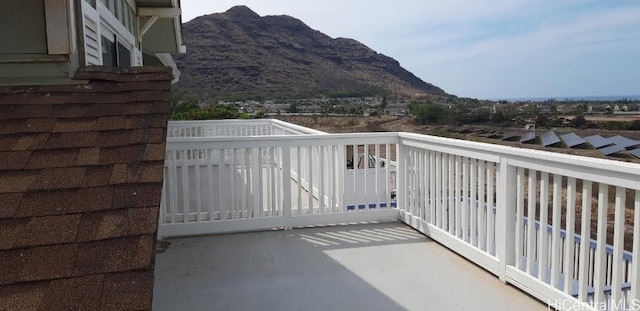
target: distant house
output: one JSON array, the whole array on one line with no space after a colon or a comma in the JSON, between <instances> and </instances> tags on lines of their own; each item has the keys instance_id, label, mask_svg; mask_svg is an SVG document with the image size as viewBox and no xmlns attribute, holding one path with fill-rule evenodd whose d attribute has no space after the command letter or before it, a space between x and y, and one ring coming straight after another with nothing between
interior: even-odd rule
<instances>
[{"instance_id":1,"label":"distant house","mask_svg":"<svg viewBox=\"0 0 640 311\"><path fill-rule=\"evenodd\" d=\"M72 79L78 67L93 65L126 67L148 65L160 65L173 67L174 82L179 73L169 54L184 52L181 33L181 11L178 0L22 0L18 1L0 1L0 40L6 44L0 45L0 85L54 84L75 83Z\"/></svg>"}]
</instances>

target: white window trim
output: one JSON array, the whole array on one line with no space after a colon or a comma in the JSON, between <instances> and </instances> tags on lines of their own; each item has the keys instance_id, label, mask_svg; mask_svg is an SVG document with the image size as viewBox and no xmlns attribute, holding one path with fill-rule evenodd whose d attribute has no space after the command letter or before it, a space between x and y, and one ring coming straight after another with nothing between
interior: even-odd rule
<instances>
[{"instance_id":1,"label":"white window trim","mask_svg":"<svg viewBox=\"0 0 640 311\"><path fill-rule=\"evenodd\" d=\"M135 37L109 10L101 1L97 1L96 8L100 16L101 32L101 35L111 39L115 35L117 42L129 49L130 53L130 62L131 66L137 66L138 62L134 52L136 48ZM109 37L105 34L111 35Z\"/></svg>"},{"instance_id":2,"label":"white window trim","mask_svg":"<svg viewBox=\"0 0 640 311\"><path fill-rule=\"evenodd\" d=\"M44 3L45 13L48 54L71 54L71 44L70 35L72 35L69 19L70 19L69 11L70 9L70 4L63 0L45 0Z\"/></svg>"},{"instance_id":3,"label":"white window trim","mask_svg":"<svg viewBox=\"0 0 640 311\"><path fill-rule=\"evenodd\" d=\"M135 46L135 37L109 10L101 1L97 1L96 6L103 26L108 28L119 38L129 46L132 48Z\"/></svg>"}]
</instances>

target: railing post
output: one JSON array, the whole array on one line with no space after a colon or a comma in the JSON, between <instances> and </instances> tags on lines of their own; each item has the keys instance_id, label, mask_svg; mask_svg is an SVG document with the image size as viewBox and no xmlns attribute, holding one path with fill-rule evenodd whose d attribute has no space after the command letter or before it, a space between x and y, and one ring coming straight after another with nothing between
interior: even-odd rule
<instances>
[{"instance_id":1,"label":"railing post","mask_svg":"<svg viewBox=\"0 0 640 311\"><path fill-rule=\"evenodd\" d=\"M285 145L282 150L282 158L283 180L283 201L282 199L283 205L284 230L292 229L292 218L291 195L291 156L290 152L292 147Z\"/></svg>"},{"instance_id":2,"label":"railing post","mask_svg":"<svg viewBox=\"0 0 640 311\"><path fill-rule=\"evenodd\" d=\"M402 144L402 140L400 138L396 146L396 154L397 166L396 174L397 184L396 188L397 204L398 209L402 211L407 211L406 201L407 203L407 190L406 192L408 174L407 173L407 162L405 157L406 147Z\"/></svg>"},{"instance_id":3,"label":"railing post","mask_svg":"<svg viewBox=\"0 0 640 311\"><path fill-rule=\"evenodd\" d=\"M516 168L509 165L506 158L502 157L498 167L498 186L496 190L497 206L496 228L497 226L496 239L497 255L500 265L498 276L502 282L507 283L506 276L507 265L515 265L515 251L514 247L515 243L515 201L516 189L515 185L516 173Z\"/></svg>"}]
</instances>

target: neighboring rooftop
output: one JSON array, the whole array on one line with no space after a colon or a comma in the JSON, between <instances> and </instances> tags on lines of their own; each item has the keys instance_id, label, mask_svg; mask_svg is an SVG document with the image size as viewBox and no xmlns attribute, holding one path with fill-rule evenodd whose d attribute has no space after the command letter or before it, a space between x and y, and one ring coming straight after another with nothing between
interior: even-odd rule
<instances>
[{"instance_id":1,"label":"neighboring rooftop","mask_svg":"<svg viewBox=\"0 0 640 311\"><path fill-rule=\"evenodd\" d=\"M91 67L80 69L76 77L87 81L82 85L0 87L0 205L0 310L147 310L151 308L155 238L162 186L164 151L171 75L169 68L139 67L127 69L102 67Z\"/></svg>"}]
</instances>

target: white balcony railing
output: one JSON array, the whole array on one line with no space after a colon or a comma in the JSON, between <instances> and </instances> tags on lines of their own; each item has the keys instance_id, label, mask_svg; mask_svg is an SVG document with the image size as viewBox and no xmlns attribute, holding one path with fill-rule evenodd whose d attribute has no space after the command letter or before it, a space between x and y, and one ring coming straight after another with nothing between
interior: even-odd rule
<instances>
[{"instance_id":1,"label":"white balcony railing","mask_svg":"<svg viewBox=\"0 0 640 311\"><path fill-rule=\"evenodd\" d=\"M160 219L160 236L167 237L280 228L359 221L379 221L399 219L511 284L558 309L619 310L640 307L640 263L632 259L640 250L640 166L635 164L406 133L326 134L279 121L263 120L259 121L218 121L170 123L165 166L165 187Z\"/></svg>"},{"instance_id":2,"label":"white balcony railing","mask_svg":"<svg viewBox=\"0 0 640 311\"><path fill-rule=\"evenodd\" d=\"M327 134L327 133L277 120L257 119L259 120L244 120L240 122L237 120L218 120L214 122L210 121L173 121L169 127L167 136L168 138L205 137L238 137L261 136L291 135L312 134Z\"/></svg>"}]
</instances>

